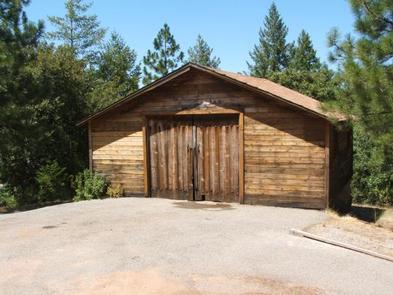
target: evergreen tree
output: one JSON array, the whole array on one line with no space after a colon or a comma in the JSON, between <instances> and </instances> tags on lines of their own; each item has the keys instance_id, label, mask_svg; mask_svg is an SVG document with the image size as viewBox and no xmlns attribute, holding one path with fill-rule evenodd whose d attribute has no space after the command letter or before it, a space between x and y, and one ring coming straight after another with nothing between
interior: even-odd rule
<instances>
[{"instance_id":1,"label":"evergreen tree","mask_svg":"<svg viewBox=\"0 0 393 295\"><path fill-rule=\"evenodd\" d=\"M112 32L110 40L103 46L103 51L99 54L98 77L106 81L116 81L119 86L119 95L123 96L132 91L137 90L138 86L140 72L140 68L137 62L137 53L126 44L120 35Z\"/></svg>"},{"instance_id":2,"label":"evergreen tree","mask_svg":"<svg viewBox=\"0 0 393 295\"><path fill-rule=\"evenodd\" d=\"M30 74L27 70L26 64L35 59L40 38L43 32L43 22L41 21L36 24L29 21L23 10L30 2L30 0L14 1L16 0L1 0L0 3L0 98L1 96L0 105L6 107L8 102L9 104L23 103L30 98L25 95L25 89L33 82ZM7 114L7 112L0 112L0 117ZM25 83L20 83L21 79Z\"/></svg>"},{"instance_id":3,"label":"evergreen tree","mask_svg":"<svg viewBox=\"0 0 393 295\"><path fill-rule=\"evenodd\" d=\"M103 46L103 50L99 53L97 69L93 78L96 80L94 84L94 90L89 94L90 111L93 112L106 106L123 96L138 89L138 85L140 77L140 66L137 62L137 56L136 52L126 45L121 36L116 33L112 33L109 41Z\"/></svg>"},{"instance_id":4,"label":"evergreen tree","mask_svg":"<svg viewBox=\"0 0 393 295\"><path fill-rule=\"evenodd\" d=\"M154 47L154 51L148 50L146 55L143 59L144 66L143 71L144 76L143 81L145 85L155 80L164 76L179 66L179 64L183 63L184 53L180 50L180 46L176 42L170 30L169 26L165 23L162 29L161 28L153 42Z\"/></svg>"},{"instance_id":5,"label":"evergreen tree","mask_svg":"<svg viewBox=\"0 0 393 295\"><path fill-rule=\"evenodd\" d=\"M287 68L282 71L271 72L267 78L280 84L322 101L333 100L336 98L336 90L339 86L339 82L334 73L326 65L322 65L313 47L311 39L308 33L303 30L298 37L297 42L293 47L291 51L289 64Z\"/></svg>"},{"instance_id":6,"label":"evergreen tree","mask_svg":"<svg viewBox=\"0 0 393 295\"><path fill-rule=\"evenodd\" d=\"M354 118L354 126L359 125L358 130L362 130L362 136L369 138L372 144L368 149L373 154L368 158L372 159L373 173L380 172L373 175L359 173L363 178L367 178L367 183L371 185L361 190L360 194L379 194L384 202L393 204L393 189L391 184L393 180L393 55L392 41L393 37L393 2L389 0L372 0L368 1L358 0L351 0L350 3L355 16L355 29L359 35L356 39L349 35L345 40L340 40L337 30L333 30L329 37L329 42L332 49L331 61L338 63L342 84L340 91L340 98L335 105ZM372 188L372 183L376 183L376 178L380 183ZM382 196L389 196L388 200Z\"/></svg>"},{"instance_id":7,"label":"evergreen tree","mask_svg":"<svg viewBox=\"0 0 393 295\"><path fill-rule=\"evenodd\" d=\"M17 184L22 186L26 183L22 175L23 169L29 170L25 165L28 160L28 155L23 148L28 144L29 131L28 124L34 119L27 106L35 102L36 96L31 94L31 90L35 90L35 81L32 69L29 65L36 59L38 48L40 38L43 32L43 23L34 24L28 20L24 11L24 7L29 4L28 0L21 1L9 0L1 0L0 5L0 115L0 183L7 183Z\"/></svg>"},{"instance_id":8,"label":"evergreen tree","mask_svg":"<svg viewBox=\"0 0 393 295\"><path fill-rule=\"evenodd\" d=\"M259 30L259 43L255 45L253 51L249 53L253 63L248 63L250 74L257 77L266 77L271 73L281 71L288 66L290 49L292 45L287 43L286 40L288 29L284 23L276 7L275 3L273 3L270 8L268 14L265 18L264 23L264 28Z\"/></svg>"},{"instance_id":9,"label":"evergreen tree","mask_svg":"<svg viewBox=\"0 0 393 295\"><path fill-rule=\"evenodd\" d=\"M82 56L90 58L94 55L94 48L101 43L105 35L105 29L101 28L96 15L87 15L86 13L91 6L91 3L85 4L83 0L65 0L66 15L63 17L51 16L47 19L55 26L57 30L47 34L50 39L58 40L62 42L62 44L66 45L72 48L78 56Z\"/></svg>"},{"instance_id":10,"label":"evergreen tree","mask_svg":"<svg viewBox=\"0 0 393 295\"><path fill-rule=\"evenodd\" d=\"M324 102L335 100L337 96L337 89L340 85L340 79L337 78L334 72L324 65L317 70L312 71L289 68L281 72L275 72L269 75L268 79L294 90Z\"/></svg>"},{"instance_id":11,"label":"evergreen tree","mask_svg":"<svg viewBox=\"0 0 393 295\"><path fill-rule=\"evenodd\" d=\"M72 49L65 47L55 49L51 47L40 46L37 52L36 60L26 64L27 69L31 74L32 84L25 88L25 94L29 98L19 105L9 105L11 112L7 112L6 127L1 133L6 143L0 147L0 182L10 185L14 190L20 204L37 203L37 184L35 179L37 171L49 161L57 161L69 174L73 174L86 165L86 153L84 131L74 124L85 115L85 95L88 91L88 84L85 80L84 65L81 61L76 60Z\"/></svg>"},{"instance_id":12,"label":"evergreen tree","mask_svg":"<svg viewBox=\"0 0 393 295\"><path fill-rule=\"evenodd\" d=\"M321 65L320 61L313 46L309 34L303 30L298 37L297 44L288 44L286 41L288 30L278 12L274 3L273 3L265 19L263 31L261 28L259 35L259 43L250 54L254 63L249 65L250 73L254 76L267 78L282 85L323 101L335 99L336 95L336 88L339 83L334 74L326 65Z\"/></svg>"},{"instance_id":13,"label":"evergreen tree","mask_svg":"<svg viewBox=\"0 0 393 295\"><path fill-rule=\"evenodd\" d=\"M306 31L302 30L297 40L297 42L292 51L290 60L289 65L290 68L301 71L311 71L318 70L321 66L320 60L317 56L316 51L313 46L310 36Z\"/></svg>"},{"instance_id":14,"label":"evergreen tree","mask_svg":"<svg viewBox=\"0 0 393 295\"><path fill-rule=\"evenodd\" d=\"M67 173L74 173L85 165L85 144L82 130L76 127L75 123L84 115L84 93L87 93L88 87L84 80L84 63L76 60L73 50L65 47L56 50L40 43L40 38L43 32L43 27L42 23L35 24L29 21L23 9L30 1L2 0L0 4L0 91L1 95L0 106L0 175L0 183L6 184L16 198L19 204L37 203L37 190L36 175L38 170L49 161L56 161L67 169Z\"/></svg>"},{"instance_id":15,"label":"evergreen tree","mask_svg":"<svg viewBox=\"0 0 393 295\"><path fill-rule=\"evenodd\" d=\"M393 141L393 48L392 44L393 36L393 2L385 0L362 1L356 0L351 0L352 8L356 17L355 28L360 36L357 40L350 36L340 43L336 30L330 34L329 42L333 50L331 61L338 61L344 83L343 94L340 98L340 105L344 110L356 117L358 121L369 131L371 135L389 147Z\"/></svg>"},{"instance_id":16,"label":"evergreen tree","mask_svg":"<svg viewBox=\"0 0 393 295\"><path fill-rule=\"evenodd\" d=\"M194 63L213 68L218 68L221 59L215 56L212 56L213 49L209 47L209 46L205 40L203 39L201 35L198 35L197 39L196 44L188 49L189 61Z\"/></svg>"}]
</instances>

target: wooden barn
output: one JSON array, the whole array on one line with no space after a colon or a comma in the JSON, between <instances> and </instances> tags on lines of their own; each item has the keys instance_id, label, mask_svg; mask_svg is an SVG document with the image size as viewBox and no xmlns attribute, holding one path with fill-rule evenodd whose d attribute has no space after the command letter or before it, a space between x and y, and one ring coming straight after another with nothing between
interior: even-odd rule
<instances>
[{"instance_id":1,"label":"wooden barn","mask_svg":"<svg viewBox=\"0 0 393 295\"><path fill-rule=\"evenodd\" d=\"M350 204L349 182L352 172L352 131L336 127L346 118L326 113L318 101L265 79L251 77L209 68L189 63L158 80L83 120L78 125L88 125L90 168L105 175L113 183L120 183L126 196L158 197L187 200L203 200L323 209L328 207L345 208ZM334 126L330 121L332 116L337 121Z\"/></svg>"}]
</instances>

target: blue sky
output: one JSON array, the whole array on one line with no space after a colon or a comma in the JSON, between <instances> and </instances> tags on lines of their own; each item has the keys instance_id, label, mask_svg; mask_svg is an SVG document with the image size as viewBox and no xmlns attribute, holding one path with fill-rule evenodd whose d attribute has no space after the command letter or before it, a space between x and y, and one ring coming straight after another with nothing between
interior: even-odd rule
<instances>
[{"instance_id":1,"label":"blue sky","mask_svg":"<svg viewBox=\"0 0 393 295\"><path fill-rule=\"evenodd\" d=\"M264 18L272 2L271 0L150 0L94 0L90 13L97 15L102 25L110 31L116 31L126 40L127 44L137 52L140 60L147 50L152 47L152 41L164 22L168 23L176 39L183 51L195 43L196 36L200 33L214 49L214 53L221 58L221 69L239 72L247 70L246 62L249 58L249 52L258 39L258 32L263 23ZM289 30L288 41L295 40L303 28L311 35L315 47L322 60L326 61L328 50L326 43L326 35L332 27L338 27L343 34L351 32L354 19L347 0L276 0L275 2ZM27 10L28 15L31 20L44 19L46 24L46 30L52 30L47 20L47 16L51 15L62 16L65 12L63 0L32 0Z\"/></svg>"}]
</instances>

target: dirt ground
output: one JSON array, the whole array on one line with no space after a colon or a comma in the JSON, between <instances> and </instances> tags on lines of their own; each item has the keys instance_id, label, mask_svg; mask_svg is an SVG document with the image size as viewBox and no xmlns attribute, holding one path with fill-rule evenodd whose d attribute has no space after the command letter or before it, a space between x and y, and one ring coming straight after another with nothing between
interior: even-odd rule
<instances>
[{"instance_id":1,"label":"dirt ground","mask_svg":"<svg viewBox=\"0 0 393 295\"><path fill-rule=\"evenodd\" d=\"M333 240L353 245L365 249L389 256L393 258L393 228L389 226L382 227L381 225L362 221L350 216L340 217L333 214L329 214L329 218L322 223L310 226L305 229L308 232Z\"/></svg>"},{"instance_id":2,"label":"dirt ground","mask_svg":"<svg viewBox=\"0 0 393 295\"><path fill-rule=\"evenodd\" d=\"M289 234L291 228L302 229L327 222L329 216L322 211L202 202L198 203L159 199L120 198L64 204L23 212L0 215L0 295L25 295L60 294L64 295L139 294L176 294L278 294L390 294L393 287L393 263Z\"/></svg>"},{"instance_id":3,"label":"dirt ground","mask_svg":"<svg viewBox=\"0 0 393 295\"><path fill-rule=\"evenodd\" d=\"M241 284L241 294L269 295L267 294L278 295L303 294L314 295L325 293L317 288L306 287L276 280L266 279L258 277L223 276L193 275L187 279L192 282L187 284L178 279L170 278L166 277L157 270L153 269L139 272L121 272L115 273L99 278L87 284L82 282L80 285L80 290L74 295L104 295L109 294L126 295L130 294L137 295L153 294L158 295L186 294L190 295L209 294L236 294L238 289Z\"/></svg>"}]
</instances>

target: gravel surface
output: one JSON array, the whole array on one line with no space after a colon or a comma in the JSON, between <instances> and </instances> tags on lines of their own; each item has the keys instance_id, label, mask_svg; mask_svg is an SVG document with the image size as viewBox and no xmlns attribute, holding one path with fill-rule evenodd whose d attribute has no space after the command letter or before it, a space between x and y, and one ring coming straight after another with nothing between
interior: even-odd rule
<instances>
[{"instance_id":1,"label":"gravel surface","mask_svg":"<svg viewBox=\"0 0 393 295\"><path fill-rule=\"evenodd\" d=\"M198 203L159 199L123 198L64 204L20 213L0 215L0 294L11 294L172 294L390 294L393 289L393 263L289 234L289 228L304 228L327 220L325 213L320 211L232 204Z\"/></svg>"},{"instance_id":2,"label":"gravel surface","mask_svg":"<svg viewBox=\"0 0 393 295\"><path fill-rule=\"evenodd\" d=\"M393 230L389 228L385 228L373 224L360 221L352 217L336 217L332 216L327 220L319 224L313 225L307 228L306 231L332 240L350 244L360 248L369 250L392 257L393 259Z\"/></svg>"}]
</instances>

